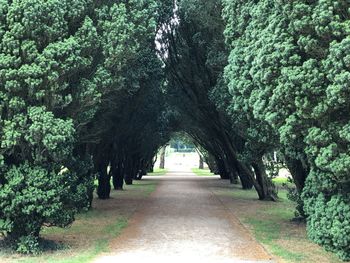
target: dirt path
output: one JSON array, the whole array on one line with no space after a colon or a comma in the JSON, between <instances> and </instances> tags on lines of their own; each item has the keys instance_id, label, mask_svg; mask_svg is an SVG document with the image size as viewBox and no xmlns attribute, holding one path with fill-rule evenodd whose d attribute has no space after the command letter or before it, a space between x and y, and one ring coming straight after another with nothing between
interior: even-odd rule
<instances>
[{"instance_id":1,"label":"dirt path","mask_svg":"<svg viewBox=\"0 0 350 263\"><path fill-rule=\"evenodd\" d=\"M128 227L123 232L111 245L112 253L101 256L94 262L179 262L179 260L190 262L272 262L271 257L263 248L263 247L252 238L247 229L242 226L236 218L210 190L206 185L218 179L214 177L199 177L189 173L177 173L168 174L157 178L160 182L155 192L145 201L132 218Z\"/></svg>"}]
</instances>

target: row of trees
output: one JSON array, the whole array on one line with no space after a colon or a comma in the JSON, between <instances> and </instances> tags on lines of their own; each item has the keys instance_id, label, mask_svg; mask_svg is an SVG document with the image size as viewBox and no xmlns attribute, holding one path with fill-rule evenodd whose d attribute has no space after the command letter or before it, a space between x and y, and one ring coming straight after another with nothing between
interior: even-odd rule
<instances>
[{"instance_id":1,"label":"row of trees","mask_svg":"<svg viewBox=\"0 0 350 263\"><path fill-rule=\"evenodd\" d=\"M350 38L349 33L350 5L349 1L275 1L268 0L260 1L228 1L224 2L224 17L227 23L225 34L228 46L230 50L229 63L225 70L225 76L232 99L233 112L244 112L250 119L254 126L266 127L269 131L266 141L274 141L276 146L283 154L301 195L307 220L308 233L310 238L327 249L335 252L343 259L350 259L350 150L349 129L350 75L347 51Z\"/></svg>"},{"instance_id":2,"label":"row of trees","mask_svg":"<svg viewBox=\"0 0 350 263\"><path fill-rule=\"evenodd\" d=\"M222 178L229 179L233 182L238 182L239 177L244 189L256 188L260 200L276 200L277 196L271 180L267 175L266 168L263 162L264 154L269 150L264 142L250 143L254 138L247 132L259 134L260 127L251 127L248 132L249 121L242 113L239 120L227 110L231 104L231 98L223 77L223 72L228 60L228 54L223 33L225 25L224 21L221 17L222 5L216 1L179 1L176 15L180 22L171 24L168 29L163 35L162 49L166 70L168 84L166 88L167 101L171 109L176 110L178 123L177 124L178 129L183 130L191 136L197 146L203 153L212 169L220 174Z\"/></svg>"},{"instance_id":3,"label":"row of trees","mask_svg":"<svg viewBox=\"0 0 350 263\"><path fill-rule=\"evenodd\" d=\"M134 177L139 177L148 168L157 148L167 140L165 105L162 96L162 65L156 54L154 39L162 22L172 11L171 1L144 1L134 0L122 1L64 0L34 0L16 1L0 0L0 226L0 230L19 252L35 252L39 250L39 232L43 226L66 226L72 223L77 212L91 205L95 177L99 179L98 196L104 199L109 197L110 185L109 177L113 176L114 188L121 188L124 180L131 184Z\"/></svg>"},{"instance_id":4,"label":"row of trees","mask_svg":"<svg viewBox=\"0 0 350 263\"><path fill-rule=\"evenodd\" d=\"M72 223L77 212L90 206L94 189L94 179L98 179L97 195L102 199L110 198L111 180L115 189L121 189L124 183L131 184L134 179L139 179L153 166L153 158L159 148L168 142L173 132L184 131L189 135L211 168L233 183L241 182L243 189L255 188L260 200L277 200L277 194L271 179L272 172L267 169L276 153L289 169L293 177L299 196L299 215L306 215L309 235L316 242L335 252L344 259L350 258L350 212L349 83L349 63L348 58L350 5L347 1L307 0L285 1L259 0L206 0L117 0L25 0L20 1L0 0L0 229L20 252L36 252L39 248L39 232L43 226L66 226Z\"/></svg>"},{"instance_id":5,"label":"row of trees","mask_svg":"<svg viewBox=\"0 0 350 263\"><path fill-rule=\"evenodd\" d=\"M275 200L277 196L270 177L272 173L265 168L274 161L275 153L290 170L298 193L298 214L306 217L309 237L315 242L336 253L343 259L350 259L350 147L349 132L350 118L349 65L346 51L349 46L349 35L350 3L346 1L280 1L266 0L236 1L228 0L218 1L180 0L175 17L163 35L162 48L168 83L166 87L167 101L178 114L178 128L187 132L202 151L212 169L218 171L223 178L230 178L233 183L239 178L244 189L255 187L260 200Z\"/></svg>"}]
</instances>

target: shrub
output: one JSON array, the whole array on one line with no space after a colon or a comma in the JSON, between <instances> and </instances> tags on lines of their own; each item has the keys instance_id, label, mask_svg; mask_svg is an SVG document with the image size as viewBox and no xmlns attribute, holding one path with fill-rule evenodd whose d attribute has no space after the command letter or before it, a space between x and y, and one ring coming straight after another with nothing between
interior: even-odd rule
<instances>
[{"instance_id":1,"label":"shrub","mask_svg":"<svg viewBox=\"0 0 350 263\"><path fill-rule=\"evenodd\" d=\"M62 173L48 172L45 168L37 166L32 166L27 163L22 165L12 167L6 172L5 176L6 184L0 186L0 217L3 223L0 226L0 232L7 232L7 239L14 244L16 251L24 253L38 253L39 249L38 236L42 226L56 226L65 227L71 224L74 219L74 214L78 211L79 207L86 207L88 203L86 196L87 189L78 181L76 176L68 171Z\"/></svg>"}]
</instances>

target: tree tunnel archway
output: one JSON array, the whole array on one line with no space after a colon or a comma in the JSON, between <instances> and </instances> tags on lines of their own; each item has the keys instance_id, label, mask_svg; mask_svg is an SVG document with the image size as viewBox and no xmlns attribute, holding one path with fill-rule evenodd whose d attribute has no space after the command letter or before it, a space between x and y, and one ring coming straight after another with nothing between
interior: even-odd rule
<instances>
[{"instance_id":1,"label":"tree tunnel archway","mask_svg":"<svg viewBox=\"0 0 350 263\"><path fill-rule=\"evenodd\" d=\"M0 231L7 233L17 249L38 250L38 235L43 224L65 226L73 222L75 213L91 204L95 178L99 181L97 192L101 200L109 197L111 177L115 189L121 189L124 183L131 184L134 178L138 179L149 170L157 150L169 140L173 132L183 131L190 135L198 147L206 152L208 161L221 175L235 183L239 180L244 188L255 188L260 200L277 200L276 192L266 168L273 164L275 151L291 173L297 189L299 215L306 216L311 239L346 259L350 258L349 202L350 178L349 60L348 55L350 34L348 29L350 5L348 1L237 1L161 0L141 1L137 0L103 1L84 0L44 1L11 1L1 0L0 8ZM40 206L36 196L41 196Z\"/></svg>"}]
</instances>

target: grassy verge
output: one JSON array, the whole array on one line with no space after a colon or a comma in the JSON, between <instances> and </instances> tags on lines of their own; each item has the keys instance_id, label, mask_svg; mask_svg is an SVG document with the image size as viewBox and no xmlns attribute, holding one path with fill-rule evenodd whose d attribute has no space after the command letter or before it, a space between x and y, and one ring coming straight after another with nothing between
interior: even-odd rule
<instances>
[{"instance_id":1,"label":"grassy verge","mask_svg":"<svg viewBox=\"0 0 350 263\"><path fill-rule=\"evenodd\" d=\"M322 248L308 240L304 223L290 221L294 216L294 212L295 204L286 198L286 190L279 190L280 201L272 202L258 201L257 196L254 190L243 190L233 184L228 187L216 188L213 190L239 219L252 233L257 240L264 245L267 250L281 262L301 262L338 263L342 262L334 254L324 251Z\"/></svg>"},{"instance_id":2,"label":"grassy verge","mask_svg":"<svg viewBox=\"0 0 350 263\"><path fill-rule=\"evenodd\" d=\"M273 178L272 180L277 187L278 185L278 188L282 188L285 184L286 185L290 187L295 187L294 183L292 183L287 179L289 178L283 177L275 177L277 178Z\"/></svg>"},{"instance_id":3,"label":"grassy verge","mask_svg":"<svg viewBox=\"0 0 350 263\"><path fill-rule=\"evenodd\" d=\"M125 186L125 191L112 191L110 200L103 200L95 199L93 203L93 210L79 214L71 227L64 229L54 227L50 228L44 228L41 234L42 238L50 241L60 248L60 249L45 252L38 256L24 256L16 254L12 254L8 251L1 251L0 256L0 262L5 263L10 262L33 263L39 262L58 263L84 263L93 261L95 257L104 252L108 252L110 241L116 238L127 225L129 219L135 211L139 203L146 197L156 189L156 182L151 180L135 181L133 185Z\"/></svg>"},{"instance_id":4,"label":"grassy verge","mask_svg":"<svg viewBox=\"0 0 350 263\"><path fill-rule=\"evenodd\" d=\"M277 185L283 186L281 185L286 184L288 183L288 179L284 177L275 177L277 178L273 178L272 181Z\"/></svg>"},{"instance_id":5,"label":"grassy verge","mask_svg":"<svg viewBox=\"0 0 350 263\"><path fill-rule=\"evenodd\" d=\"M166 169L155 168L153 172L152 173L148 173L147 175L154 176L159 176L164 175L169 171Z\"/></svg>"},{"instance_id":6,"label":"grassy verge","mask_svg":"<svg viewBox=\"0 0 350 263\"><path fill-rule=\"evenodd\" d=\"M210 171L207 167L206 169L192 168L192 172L199 176L213 176L214 174L210 172Z\"/></svg>"}]
</instances>

